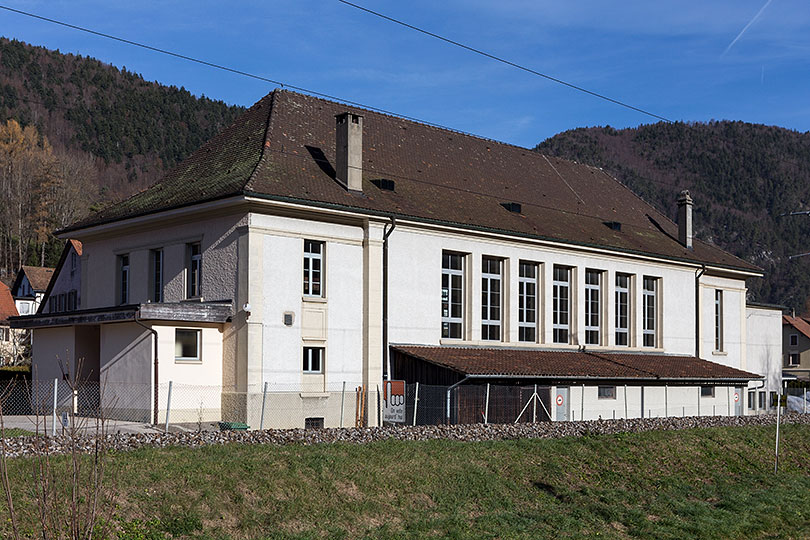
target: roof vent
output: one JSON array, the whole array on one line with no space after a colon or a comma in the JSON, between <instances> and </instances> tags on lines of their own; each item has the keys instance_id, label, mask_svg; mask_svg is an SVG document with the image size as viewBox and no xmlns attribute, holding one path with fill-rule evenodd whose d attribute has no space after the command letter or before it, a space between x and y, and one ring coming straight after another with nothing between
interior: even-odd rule
<instances>
[{"instance_id":1,"label":"roof vent","mask_svg":"<svg viewBox=\"0 0 810 540\"><path fill-rule=\"evenodd\" d=\"M620 231L622 230L622 226L621 222L615 221L607 221L609 222L604 222L605 225L612 230L621 232Z\"/></svg>"},{"instance_id":2,"label":"roof vent","mask_svg":"<svg viewBox=\"0 0 810 540\"><path fill-rule=\"evenodd\" d=\"M522 207L520 203L512 202L504 202L506 203L501 203L501 207L502 206L507 210L511 212L520 214L522 210Z\"/></svg>"},{"instance_id":3,"label":"roof vent","mask_svg":"<svg viewBox=\"0 0 810 540\"><path fill-rule=\"evenodd\" d=\"M386 179L382 178L380 179L373 179L371 182L380 189L388 191L395 191L395 184L394 180Z\"/></svg>"}]
</instances>

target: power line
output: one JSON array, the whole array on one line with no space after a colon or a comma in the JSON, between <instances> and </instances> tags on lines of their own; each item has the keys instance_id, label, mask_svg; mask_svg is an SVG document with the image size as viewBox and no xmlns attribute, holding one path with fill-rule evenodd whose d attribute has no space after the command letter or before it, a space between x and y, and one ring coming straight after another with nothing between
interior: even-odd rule
<instances>
[{"instance_id":1,"label":"power line","mask_svg":"<svg viewBox=\"0 0 810 540\"><path fill-rule=\"evenodd\" d=\"M337 0L341 3L429 36L485 57L557 83L598 98L643 114L669 123L674 123L670 119L596 92L584 88L555 77L551 76L522 65L473 47L442 36L359 5L345 0Z\"/></svg>"},{"instance_id":2,"label":"power line","mask_svg":"<svg viewBox=\"0 0 810 540\"><path fill-rule=\"evenodd\" d=\"M233 68L146 44L51 18L3 5L0 5L0 9L94 35L173 57L268 83L281 88L288 88L319 97L343 103L435 127L469 135L476 135L410 116L324 93L287 83Z\"/></svg>"}]
</instances>

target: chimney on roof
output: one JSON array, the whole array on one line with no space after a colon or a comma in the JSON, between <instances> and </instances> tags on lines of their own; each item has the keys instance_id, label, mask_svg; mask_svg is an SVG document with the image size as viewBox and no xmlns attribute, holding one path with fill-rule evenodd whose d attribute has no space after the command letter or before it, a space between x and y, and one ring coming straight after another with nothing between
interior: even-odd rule
<instances>
[{"instance_id":1,"label":"chimney on roof","mask_svg":"<svg viewBox=\"0 0 810 540\"><path fill-rule=\"evenodd\" d=\"M336 179L351 191L362 191L362 136L363 116L349 112L336 115Z\"/></svg>"},{"instance_id":2,"label":"chimney on roof","mask_svg":"<svg viewBox=\"0 0 810 540\"><path fill-rule=\"evenodd\" d=\"M693 249L693 239L692 210L693 202L688 190L684 190L680 192L677 200L678 208L678 241L684 246L689 249Z\"/></svg>"}]
</instances>

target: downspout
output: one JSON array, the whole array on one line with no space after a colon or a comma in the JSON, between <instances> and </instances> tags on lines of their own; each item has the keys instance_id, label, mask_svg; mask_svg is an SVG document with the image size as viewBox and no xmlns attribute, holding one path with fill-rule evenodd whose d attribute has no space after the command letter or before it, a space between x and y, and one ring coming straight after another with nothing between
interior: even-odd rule
<instances>
[{"instance_id":1,"label":"downspout","mask_svg":"<svg viewBox=\"0 0 810 540\"><path fill-rule=\"evenodd\" d=\"M390 230L388 222L385 226L383 240L383 260L382 309L383 311L382 320L383 364L385 368L384 379L391 381L391 370L388 337L388 238L396 227L396 222L393 216L390 219Z\"/></svg>"},{"instance_id":2,"label":"downspout","mask_svg":"<svg viewBox=\"0 0 810 540\"><path fill-rule=\"evenodd\" d=\"M700 356L700 295L699 291L700 279L705 272L706 268L704 263L700 268L696 270L695 279L695 357L699 358Z\"/></svg>"},{"instance_id":3,"label":"downspout","mask_svg":"<svg viewBox=\"0 0 810 540\"><path fill-rule=\"evenodd\" d=\"M158 370L158 335L156 330L142 323L140 319L139 320L140 309L135 312L134 321L135 323L152 333L154 341L154 410L153 421L156 426L158 423L158 405L159 401Z\"/></svg>"}]
</instances>

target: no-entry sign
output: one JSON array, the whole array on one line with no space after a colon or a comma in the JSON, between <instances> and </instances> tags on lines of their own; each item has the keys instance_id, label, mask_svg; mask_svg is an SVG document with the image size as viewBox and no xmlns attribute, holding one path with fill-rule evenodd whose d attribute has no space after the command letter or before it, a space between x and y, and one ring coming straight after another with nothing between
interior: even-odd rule
<instances>
[{"instance_id":1,"label":"no-entry sign","mask_svg":"<svg viewBox=\"0 0 810 540\"><path fill-rule=\"evenodd\" d=\"M562 394L558 394L556 397L556 405L558 406L562 406L564 403L564 399Z\"/></svg>"},{"instance_id":2,"label":"no-entry sign","mask_svg":"<svg viewBox=\"0 0 810 540\"><path fill-rule=\"evenodd\" d=\"M733 398L735 403L739 401L739 393L737 392L735 392Z\"/></svg>"}]
</instances>

